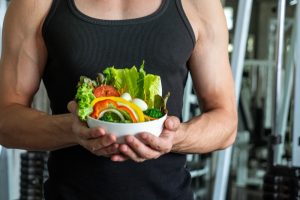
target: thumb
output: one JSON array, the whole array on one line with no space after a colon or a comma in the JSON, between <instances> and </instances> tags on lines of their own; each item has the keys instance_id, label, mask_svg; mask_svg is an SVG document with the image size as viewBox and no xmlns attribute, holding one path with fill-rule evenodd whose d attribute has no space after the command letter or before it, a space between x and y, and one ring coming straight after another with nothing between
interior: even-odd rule
<instances>
[{"instance_id":1,"label":"thumb","mask_svg":"<svg viewBox=\"0 0 300 200\"><path fill-rule=\"evenodd\" d=\"M67 107L69 111L70 112L74 114L76 114L77 108L77 103L73 100L74 101L70 101L67 106Z\"/></svg>"},{"instance_id":2,"label":"thumb","mask_svg":"<svg viewBox=\"0 0 300 200\"><path fill-rule=\"evenodd\" d=\"M168 129L172 131L176 131L179 127L180 125L180 121L177 117L173 116L169 117L168 117L165 122L164 124L166 129Z\"/></svg>"}]
</instances>

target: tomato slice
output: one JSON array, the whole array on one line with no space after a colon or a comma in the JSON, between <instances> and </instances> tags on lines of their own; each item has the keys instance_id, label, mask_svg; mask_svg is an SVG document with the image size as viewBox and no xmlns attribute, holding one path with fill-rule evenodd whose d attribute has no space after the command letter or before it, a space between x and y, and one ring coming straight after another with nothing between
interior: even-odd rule
<instances>
[{"instance_id":1,"label":"tomato slice","mask_svg":"<svg viewBox=\"0 0 300 200\"><path fill-rule=\"evenodd\" d=\"M111 106L112 107L117 108L118 106L116 102L112 100L108 99L100 101L98 101L98 102L94 104L93 108L93 112L90 116L96 119L98 119L101 112Z\"/></svg>"},{"instance_id":2,"label":"tomato slice","mask_svg":"<svg viewBox=\"0 0 300 200\"><path fill-rule=\"evenodd\" d=\"M105 97L112 96L119 97L120 95L116 88L112 86L108 85L102 85L97 87L96 87L93 92L95 97L97 98L100 97Z\"/></svg>"}]
</instances>

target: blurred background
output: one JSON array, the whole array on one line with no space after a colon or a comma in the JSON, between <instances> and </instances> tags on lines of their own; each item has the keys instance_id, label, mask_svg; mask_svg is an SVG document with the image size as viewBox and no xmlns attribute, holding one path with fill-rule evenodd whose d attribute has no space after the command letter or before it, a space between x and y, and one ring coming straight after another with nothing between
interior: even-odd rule
<instances>
[{"instance_id":1,"label":"blurred background","mask_svg":"<svg viewBox=\"0 0 300 200\"><path fill-rule=\"evenodd\" d=\"M300 30L300 1L295 0L222 0L230 35L230 43L228 47L230 54L232 69L235 80L239 115L239 124L237 140L233 146L225 150L201 155L187 155L188 164L191 174L195 200L221 200L225 199L232 200L272 199L293 200L300 200ZM42 185L47 175L47 152L31 152L14 149L6 149L0 146L0 200L42 200ZM191 79L187 83L184 99L183 120L185 121L201 113L197 103L197 99L194 94ZM31 107L51 113L47 96L42 83ZM2 21L9 1L0 0L0 29L2 29Z\"/></svg>"}]
</instances>

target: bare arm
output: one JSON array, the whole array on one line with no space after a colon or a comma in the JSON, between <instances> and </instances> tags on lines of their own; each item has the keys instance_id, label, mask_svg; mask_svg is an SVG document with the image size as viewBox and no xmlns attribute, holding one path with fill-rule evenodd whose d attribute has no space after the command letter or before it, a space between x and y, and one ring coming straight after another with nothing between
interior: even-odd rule
<instances>
[{"instance_id":1,"label":"bare arm","mask_svg":"<svg viewBox=\"0 0 300 200\"><path fill-rule=\"evenodd\" d=\"M193 1L195 12L198 17L196 33L197 41L194 51L189 62L194 87L201 104L201 108L202 114L181 125L175 136L175 144L172 151L180 152L195 153L202 153L225 148L232 144L235 140L237 125L237 109L235 99L233 80L228 57L228 33L226 23L221 4L219 0L199 1Z\"/></svg>"},{"instance_id":2,"label":"bare arm","mask_svg":"<svg viewBox=\"0 0 300 200\"><path fill-rule=\"evenodd\" d=\"M47 56L47 52L42 38L41 29L42 23L50 7L51 0L44 1L34 0L13 0L10 5L7 11L4 23L2 55L0 65L0 144L10 148L20 148L34 150L50 150L60 148L74 144L74 137L71 137L71 125L72 121L71 114L52 116L47 114L30 108L31 103L33 96L38 89L46 60Z\"/></svg>"}]
</instances>

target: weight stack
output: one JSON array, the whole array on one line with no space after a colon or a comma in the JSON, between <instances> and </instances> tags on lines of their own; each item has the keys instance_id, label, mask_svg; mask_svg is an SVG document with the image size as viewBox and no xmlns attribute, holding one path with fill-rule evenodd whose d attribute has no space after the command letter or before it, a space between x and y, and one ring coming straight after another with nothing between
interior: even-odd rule
<instances>
[{"instance_id":1,"label":"weight stack","mask_svg":"<svg viewBox=\"0 0 300 200\"><path fill-rule=\"evenodd\" d=\"M292 168L285 166L274 166L269 169L264 177L263 192L263 199L266 200L300 200L300 168Z\"/></svg>"},{"instance_id":2,"label":"weight stack","mask_svg":"<svg viewBox=\"0 0 300 200\"><path fill-rule=\"evenodd\" d=\"M20 194L20 199L18 200L42 200L43 198L43 182L47 176L48 175L46 166L48 155L46 152L28 152L21 154L21 161Z\"/></svg>"}]
</instances>

